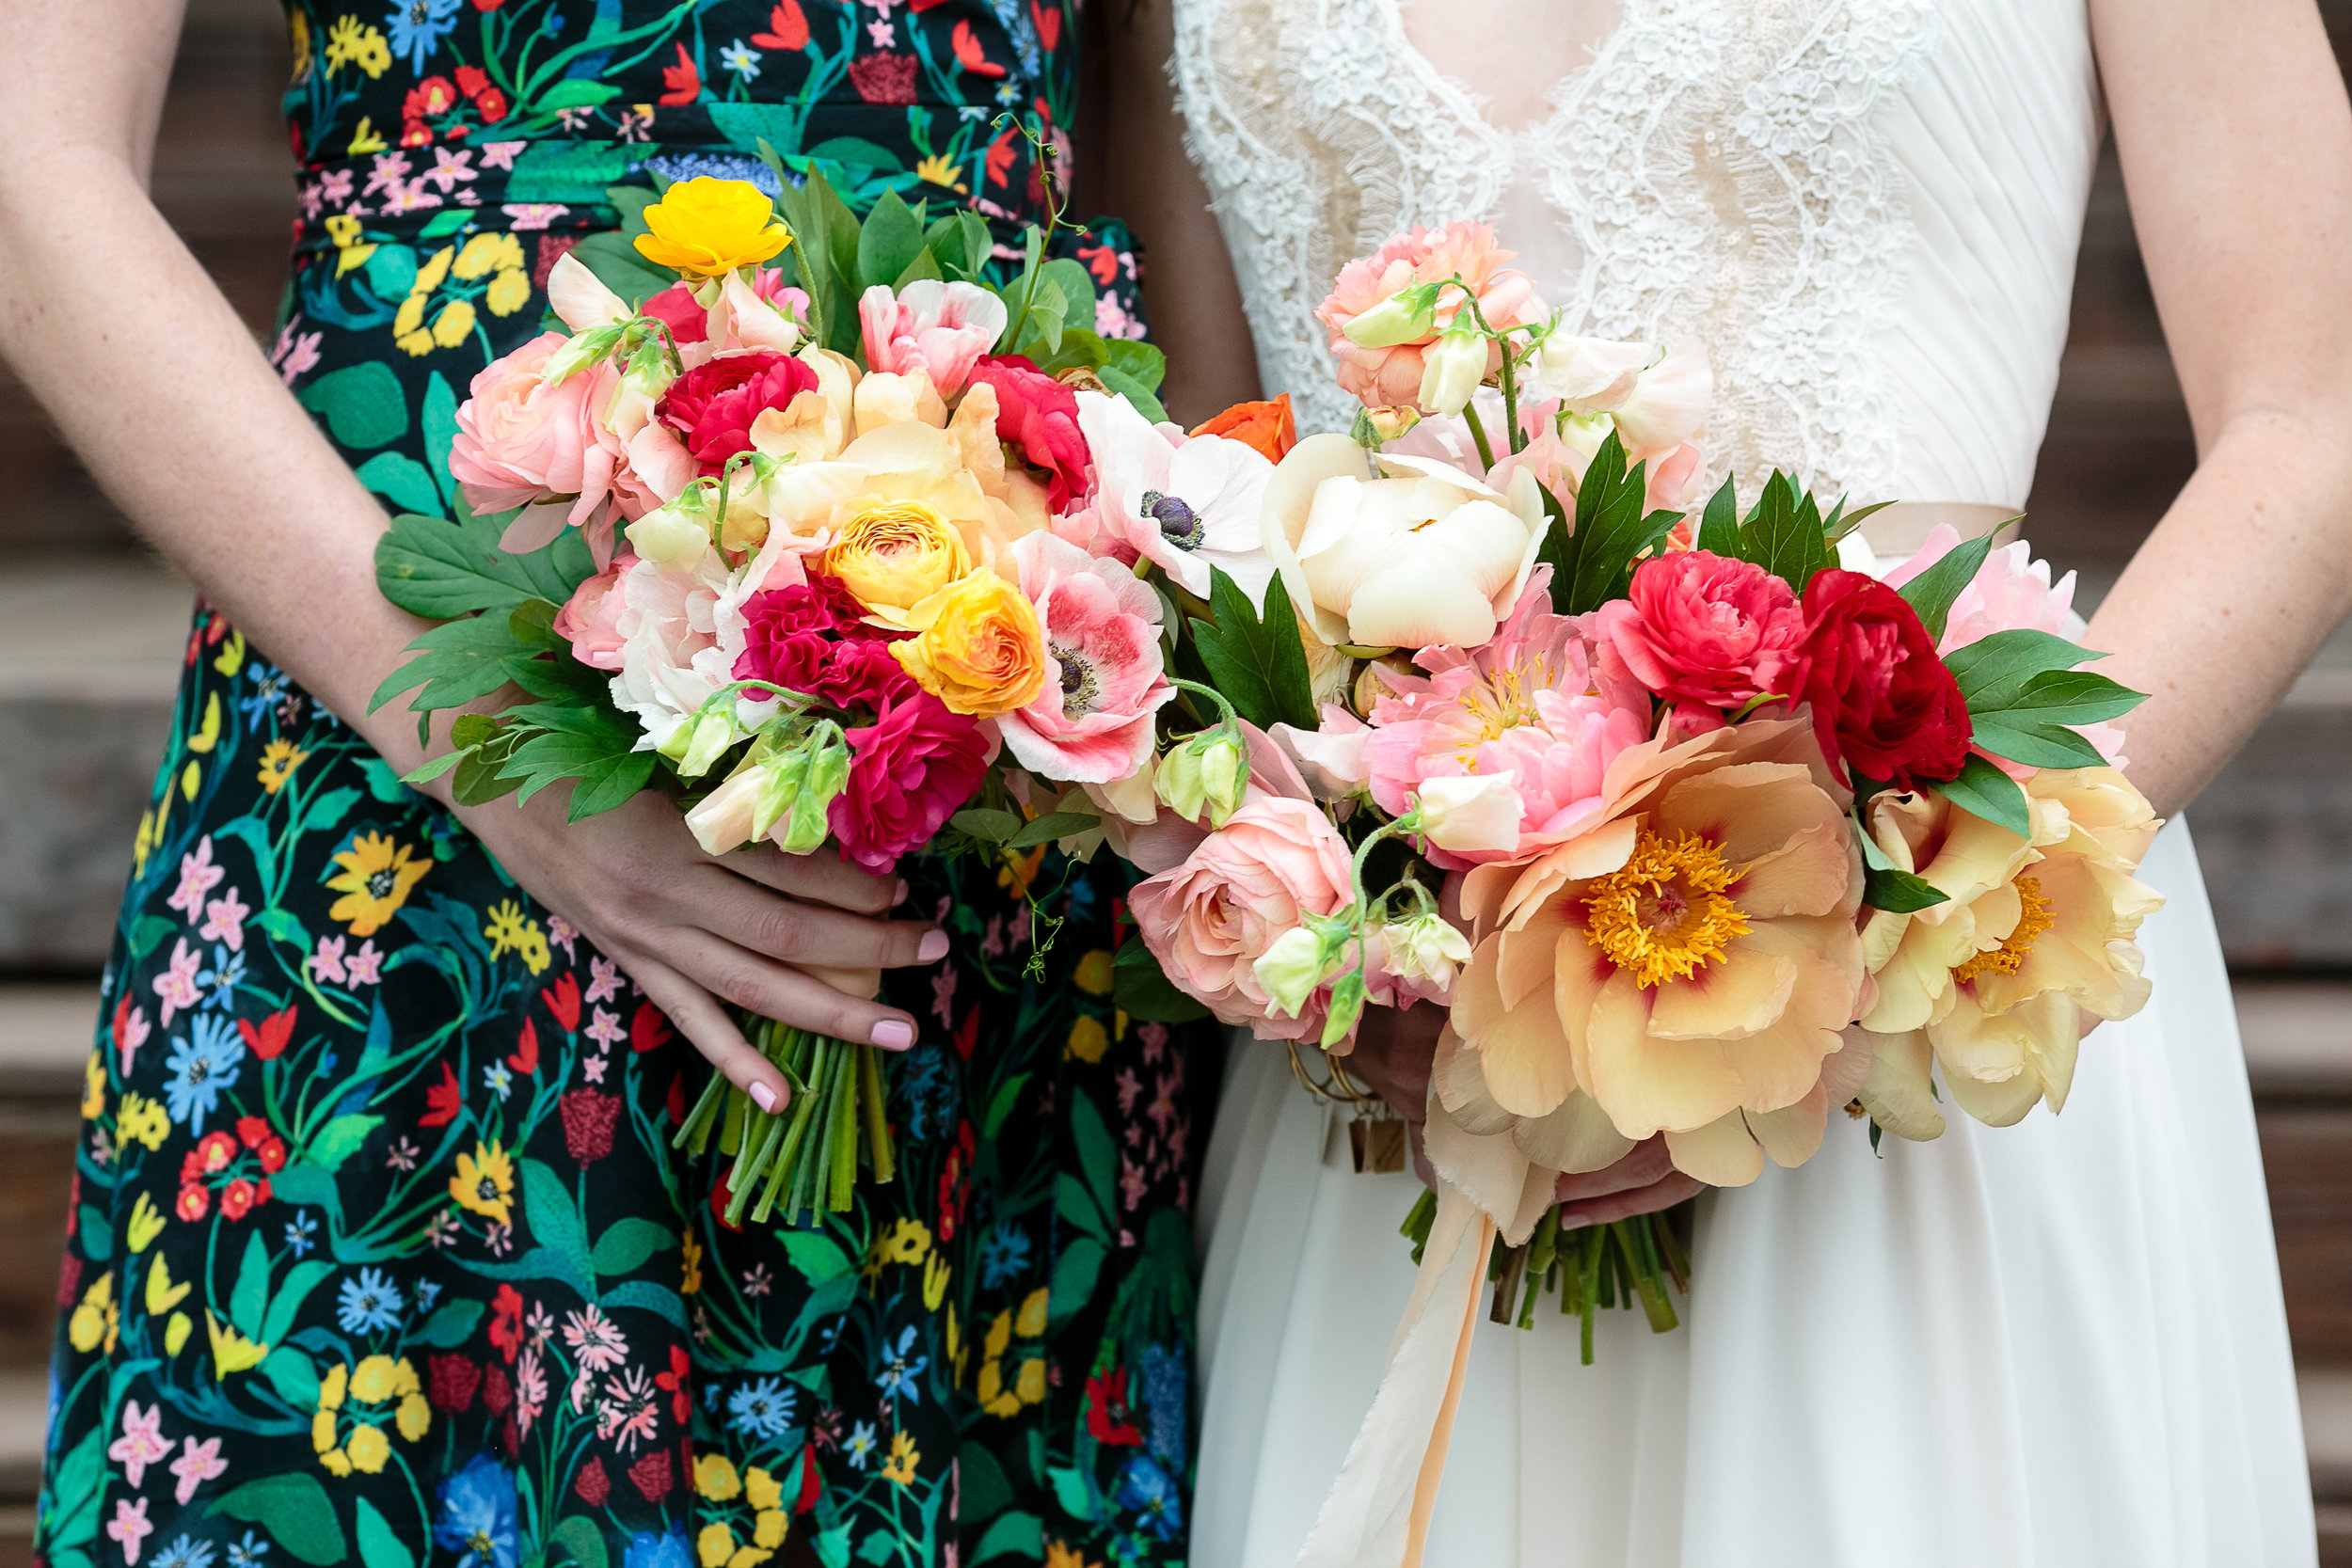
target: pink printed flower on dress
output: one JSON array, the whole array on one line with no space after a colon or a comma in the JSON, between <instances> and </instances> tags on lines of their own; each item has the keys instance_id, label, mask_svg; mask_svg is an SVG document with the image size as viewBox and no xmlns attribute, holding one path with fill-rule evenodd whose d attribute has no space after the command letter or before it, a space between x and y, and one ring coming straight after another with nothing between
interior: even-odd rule
<instances>
[{"instance_id":1,"label":"pink printed flower on dress","mask_svg":"<svg viewBox=\"0 0 2352 1568\"><path fill-rule=\"evenodd\" d=\"M1154 752L1154 716L1176 693L1164 675L1160 639L1161 609L1158 594L1118 562L1098 560L1052 533L1034 533L1016 541L1011 551L1021 591L1035 606L1052 665L1037 699L998 718L1004 744L1023 765L1050 779L1101 784L1120 782L1145 766Z\"/></svg>"},{"instance_id":2,"label":"pink printed flower on dress","mask_svg":"<svg viewBox=\"0 0 2352 1568\"><path fill-rule=\"evenodd\" d=\"M952 399L962 389L977 360L993 348L1008 322L1007 309L995 293L968 282L922 279L911 282L896 292L880 284L866 290L859 306L867 367L870 371L902 374L924 370L943 398Z\"/></svg>"},{"instance_id":3,"label":"pink printed flower on dress","mask_svg":"<svg viewBox=\"0 0 2352 1568\"><path fill-rule=\"evenodd\" d=\"M1501 248L1489 224L1463 221L1435 229L1420 228L1391 240L1374 255L1346 262L1315 315L1332 331L1328 348L1339 362L1337 379L1342 388L1372 408L1414 403L1422 386L1428 350L1465 308L1462 288L1443 287L1426 311L1395 300L1407 290L1441 284L1458 277L1475 297L1488 325L1497 330L1541 320L1545 311L1528 277L1503 266L1515 254ZM1347 330L1352 322L1384 307L1398 318L1392 330Z\"/></svg>"}]
</instances>

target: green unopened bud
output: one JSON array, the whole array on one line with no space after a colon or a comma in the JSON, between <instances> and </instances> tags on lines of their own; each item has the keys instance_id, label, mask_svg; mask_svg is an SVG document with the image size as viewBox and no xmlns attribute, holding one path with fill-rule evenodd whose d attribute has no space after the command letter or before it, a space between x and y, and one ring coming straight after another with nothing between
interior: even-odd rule
<instances>
[{"instance_id":1,"label":"green unopened bud","mask_svg":"<svg viewBox=\"0 0 2352 1568\"><path fill-rule=\"evenodd\" d=\"M1240 736L1229 726L1221 725L1188 737L1164 756L1154 779L1154 790L1161 801L1185 819L1198 821L1205 812L1213 827L1221 827L1242 802L1248 777L1248 750Z\"/></svg>"},{"instance_id":2,"label":"green unopened bud","mask_svg":"<svg viewBox=\"0 0 2352 1568\"><path fill-rule=\"evenodd\" d=\"M607 325L578 333L550 356L541 372L543 385L555 386L580 371L602 361L612 354L620 341L624 328L617 325Z\"/></svg>"},{"instance_id":3,"label":"green unopened bud","mask_svg":"<svg viewBox=\"0 0 2352 1568\"><path fill-rule=\"evenodd\" d=\"M686 488L675 500L627 525L626 533L634 553L663 573L691 571L710 546L715 517L717 481L704 478Z\"/></svg>"},{"instance_id":4,"label":"green unopened bud","mask_svg":"<svg viewBox=\"0 0 2352 1568\"><path fill-rule=\"evenodd\" d=\"M659 750L672 759L680 777L690 779L701 777L740 736L730 713L711 710L678 726Z\"/></svg>"},{"instance_id":5,"label":"green unopened bud","mask_svg":"<svg viewBox=\"0 0 2352 1568\"><path fill-rule=\"evenodd\" d=\"M1335 957L1334 944L1319 933L1303 926L1285 930L1253 963L1253 975L1281 1017L1296 1017L1324 979Z\"/></svg>"},{"instance_id":6,"label":"green unopened bud","mask_svg":"<svg viewBox=\"0 0 2352 1568\"><path fill-rule=\"evenodd\" d=\"M1489 355L1486 338L1475 329L1458 328L1446 332L1425 352L1423 376L1415 401L1421 408L1432 414L1454 415L1465 408L1486 375Z\"/></svg>"},{"instance_id":7,"label":"green unopened bud","mask_svg":"<svg viewBox=\"0 0 2352 1568\"><path fill-rule=\"evenodd\" d=\"M1342 329L1343 336L1358 347L1379 348L1399 346L1425 339L1432 330L1439 286L1424 284L1404 288L1368 309L1351 318Z\"/></svg>"},{"instance_id":8,"label":"green unopened bud","mask_svg":"<svg viewBox=\"0 0 2352 1568\"><path fill-rule=\"evenodd\" d=\"M1363 972L1359 967L1340 977L1333 985L1326 1024L1318 1043L1327 1051L1347 1039L1352 1034L1361 1014L1366 995L1366 985Z\"/></svg>"},{"instance_id":9,"label":"green unopened bud","mask_svg":"<svg viewBox=\"0 0 2352 1568\"><path fill-rule=\"evenodd\" d=\"M791 747L777 753L768 764L766 779L754 805L751 834L754 839L772 838L787 852L798 854L816 849L827 836L829 805L846 784L850 754L838 726L827 721ZM780 822L784 832L774 832Z\"/></svg>"},{"instance_id":10,"label":"green unopened bud","mask_svg":"<svg viewBox=\"0 0 2352 1568\"><path fill-rule=\"evenodd\" d=\"M1376 448L1386 442L1399 438L1417 425L1422 418L1421 411L1408 404L1360 408L1357 413L1351 430L1351 438L1359 445L1369 448Z\"/></svg>"}]
</instances>

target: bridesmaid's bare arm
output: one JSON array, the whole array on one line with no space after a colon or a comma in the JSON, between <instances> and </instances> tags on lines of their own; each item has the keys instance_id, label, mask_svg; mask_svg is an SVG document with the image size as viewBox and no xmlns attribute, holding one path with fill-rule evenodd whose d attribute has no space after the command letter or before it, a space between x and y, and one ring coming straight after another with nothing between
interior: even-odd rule
<instances>
[{"instance_id":1,"label":"bridesmaid's bare arm","mask_svg":"<svg viewBox=\"0 0 2352 1568\"><path fill-rule=\"evenodd\" d=\"M2093 37L2142 250L2196 432L2201 466L2101 607L2088 641L2115 654L2100 670L2152 695L2128 721L2133 779L2162 813L2185 805L2243 743L2352 607L2352 107L2312 0L2092 0Z\"/></svg>"},{"instance_id":2,"label":"bridesmaid's bare arm","mask_svg":"<svg viewBox=\"0 0 2352 1568\"><path fill-rule=\"evenodd\" d=\"M375 592L372 554L387 517L289 392L228 303L149 198L150 158L181 20L180 0L111 0L97 6L0 0L0 90L12 143L0 166L0 354L40 401L95 477L155 546L278 663L404 771L421 759L412 716L393 706L369 717L367 699L421 626ZM719 999L844 1037L904 1044L914 1031L907 1014L841 995L781 959L856 969L916 962L927 927L882 921L895 889L824 854L794 859L766 848L714 860L701 853L673 806L650 797L567 830L553 789L522 809L504 801L460 813L512 874L621 964L733 1082L783 1098L782 1076L740 1037Z\"/></svg>"}]
</instances>

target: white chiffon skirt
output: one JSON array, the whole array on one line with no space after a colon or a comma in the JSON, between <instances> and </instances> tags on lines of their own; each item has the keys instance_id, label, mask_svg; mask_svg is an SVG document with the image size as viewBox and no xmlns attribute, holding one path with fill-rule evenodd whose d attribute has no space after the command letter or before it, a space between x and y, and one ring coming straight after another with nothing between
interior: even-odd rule
<instances>
[{"instance_id":1,"label":"white chiffon skirt","mask_svg":"<svg viewBox=\"0 0 2352 1568\"><path fill-rule=\"evenodd\" d=\"M1480 1322L1425 1568L2147 1568L2313 1564L2313 1524L2280 1288L2247 1079L2215 927L2185 825L2156 838L2141 874L2171 900L2141 933L2154 998L2137 1019L2104 1026L2086 1043L2066 1112L1994 1131L1953 1112L1939 1142L1869 1147L1865 1125L1836 1117L1814 1162L1702 1199L1683 1328L1654 1337L1639 1312L1602 1312L1592 1368L1580 1366L1578 1324L1544 1297L1532 1333ZM1201 1205L1203 1420L1191 1560L1204 1568L1291 1568L1370 1400L1415 1272L1397 1228L1419 1189L1411 1176L1359 1176L1277 1048L1238 1040L1209 1156Z\"/></svg>"}]
</instances>

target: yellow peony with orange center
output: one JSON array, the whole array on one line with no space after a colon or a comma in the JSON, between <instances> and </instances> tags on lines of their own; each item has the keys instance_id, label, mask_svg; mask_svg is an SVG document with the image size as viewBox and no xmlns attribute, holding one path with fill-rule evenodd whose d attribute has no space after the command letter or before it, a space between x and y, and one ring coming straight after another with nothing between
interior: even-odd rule
<instances>
[{"instance_id":1,"label":"yellow peony with orange center","mask_svg":"<svg viewBox=\"0 0 2352 1568\"><path fill-rule=\"evenodd\" d=\"M791 242L790 230L775 219L771 199L749 182L702 176L675 183L642 213L649 232L635 239L634 247L651 261L694 277L715 277L773 259Z\"/></svg>"}]
</instances>

